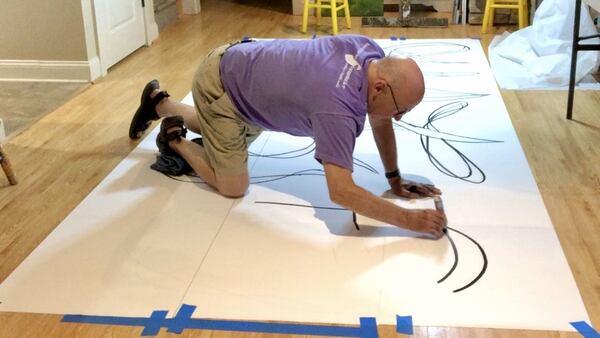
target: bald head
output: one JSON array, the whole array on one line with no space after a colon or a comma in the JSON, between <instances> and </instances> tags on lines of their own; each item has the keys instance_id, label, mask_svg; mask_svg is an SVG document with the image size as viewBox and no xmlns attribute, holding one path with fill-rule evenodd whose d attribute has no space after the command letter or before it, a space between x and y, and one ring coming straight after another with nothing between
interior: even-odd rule
<instances>
[{"instance_id":1,"label":"bald head","mask_svg":"<svg viewBox=\"0 0 600 338\"><path fill-rule=\"evenodd\" d=\"M406 113L415 107L422 100L425 93L425 81L417 63L411 59L406 59L394 57L386 57L379 60L374 60L369 63L368 70L369 87L367 95L367 110L372 118L392 118L399 120Z\"/></svg>"},{"instance_id":2,"label":"bald head","mask_svg":"<svg viewBox=\"0 0 600 338\"><path fill-rule=\"evenodd\" d=\"M410 110L421 101L424 95L425 90L423 74L415 61L409 58L385 57L379 62L378 75L392 86L396 95L401 97L401 101L410 106Z\"/></svg>"}]
</instances>

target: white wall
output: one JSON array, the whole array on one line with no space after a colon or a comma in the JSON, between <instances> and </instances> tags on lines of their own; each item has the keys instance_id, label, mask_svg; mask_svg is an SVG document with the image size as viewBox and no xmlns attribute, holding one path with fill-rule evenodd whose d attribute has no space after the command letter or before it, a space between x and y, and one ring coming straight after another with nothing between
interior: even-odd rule
<instances>
[{"instance_id":1,"label":"white wall","mask_svg":"<svg viewBox=\"0 0 600 338\"><path fill-rule=\"evenodd\" d=\"M28 0L1 0L0 21L3 25L0 34L0 80L40 80L89 81L94 80L98 62L91 0L54 0L50 1Z\"/></svg>"}]
</instances>

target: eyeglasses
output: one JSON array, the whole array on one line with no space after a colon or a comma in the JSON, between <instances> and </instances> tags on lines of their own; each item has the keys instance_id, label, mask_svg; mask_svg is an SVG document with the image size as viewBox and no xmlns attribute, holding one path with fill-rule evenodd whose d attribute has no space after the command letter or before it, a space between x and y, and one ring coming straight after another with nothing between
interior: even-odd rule
<instances>
[{"instance_id":1,"label":"eyeglasses","mask_svg":"<svg viewBox=\"0 0 600 338\"><path fill-rule=\"evenodd\" d=\"M392 87L387 83L386 84L390 90L392 97L394 103L397 111L398 112L391 117L397 120L401 118L404 114L408 112L408 110L403 110L401 111L398 106L397 102L394 95Z\"/></svg>"}]
</instances>

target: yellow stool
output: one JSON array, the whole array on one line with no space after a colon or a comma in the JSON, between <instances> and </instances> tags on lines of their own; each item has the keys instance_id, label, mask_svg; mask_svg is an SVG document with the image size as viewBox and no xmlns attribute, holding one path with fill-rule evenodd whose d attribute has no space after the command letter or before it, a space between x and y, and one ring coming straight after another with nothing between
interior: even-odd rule
<instances>
[{"instance_id":1,"label":"yellow stool","mask_svg":"<svg viewBox=\"0 0 600 338\"><path fill-rule=\"evenodd\" d=\"M331 9L332 27L333 35L336 35L338 31L337 16L337 11L344 9L345 13L346 23L348 29L352 28L351 27L351 23L349 7L348 0L315 0L311 4L310 0L304 0L303 23L302 30L303 34L307 32L308 18L308 12L310 8L315 8L317 17L317 26L320 22L321 16L321 9L326 8Z\"/></svg>"},{"instance_id":2,"label":"yellow stool","mask_svg":"<svg viewBox=\"0 0 600 338\"><path fill-rule=\"evenodd\" d=\"M482 24L481 33L487 33L487 29L493 26L494 14L496 8L518 9L519 29L525 28L528 24L528 7L527 0L487 0L486 3L483 20Z\"/></svg>"}]
</instances>

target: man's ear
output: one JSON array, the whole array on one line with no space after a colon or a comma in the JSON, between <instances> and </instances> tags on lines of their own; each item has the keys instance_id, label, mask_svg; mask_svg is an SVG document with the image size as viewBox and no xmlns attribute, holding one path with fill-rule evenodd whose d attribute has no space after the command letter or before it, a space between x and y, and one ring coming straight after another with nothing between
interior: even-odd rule
<instances>
[{"instance_id":1,"label":"man's ear","mask_svg":"<svg viewBox=\"0 0 600 338\"><path fill-rule=\"evenodd\" d=\"M378 94L379 93L382 92L386 86L386 81L382 79L379 79L375 81L374 88Z\"/></svg>"}]
</instances>

